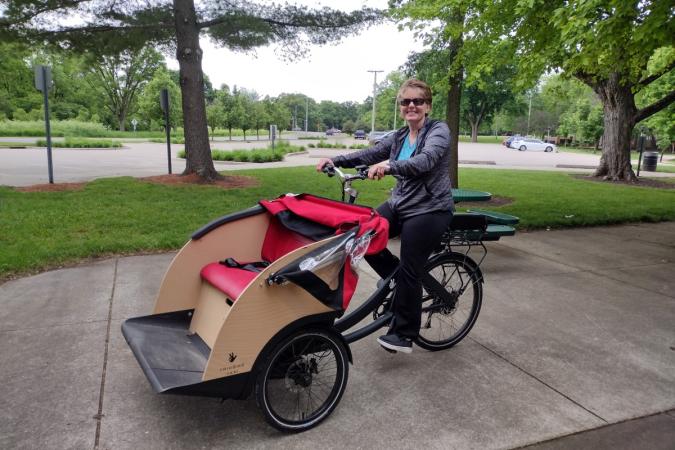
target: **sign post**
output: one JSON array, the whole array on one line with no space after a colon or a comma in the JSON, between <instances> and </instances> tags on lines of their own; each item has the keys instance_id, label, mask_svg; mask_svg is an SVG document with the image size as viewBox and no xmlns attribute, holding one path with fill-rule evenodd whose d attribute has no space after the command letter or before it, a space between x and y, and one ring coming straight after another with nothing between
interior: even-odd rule
<instances>
[{"instance_id":1,"label":"sign post","mask_svg":"<svg viewBox=\"0 0 675 450\"><path fill-rule=\"evenodd\" d=\"M274 154L275 145L275 141L277 129L277 126L273 124L271 124L270 127L269 135L272 142L272 154Z\"/></svg>"},{"instance_id":2,"label":"sign post","mask_svg":"<svg viewBox=\"0 0 675 450\"><path fill-rule=\"evenodd\" d=\"M172 175L171 158L171 143L170 134L169 113L170 109L168 89L165 88L161 90L160 97L160 105L164 113L166 135L167 149L168 169L168 173ZM186 150L187 153L187 147Z\"/></svg>"},{"instance_id":3,"label":"sign post","mask_svg":"<svg viewBox=\"0 0 675 450\"><path fill-rule=\"evenodd\" d=\"M133 127L133 131L136 132L136 129L138 122L136 118L133 118L131 122L131 123Z\"/></svg>"},{"instance_id":4,"label":"sign post","mask_svg":"<svg viewBox=\"0 0 675 450\"><path fill-rule=\"evenodd\" d=\"M639 177L644 147L645 137L641 134L638 139L638 143L637 143L639 154L638 164L637 173L638 174L635 175Z\"/></svg>"},{"instance_id":5,"label":"sign post","mask_svg":"<svg viewBox=\"0 0 675 450\"><path fill-rule=\"evenodd\" d=\"M48 169L49 184L54 184L53 177L52 150L49 112L48 95L49 88L51 87L51 67L39 65L34 67L35 77L35 87L43 93L44 112L47 146Z\"/></svg>"}]
</instances>

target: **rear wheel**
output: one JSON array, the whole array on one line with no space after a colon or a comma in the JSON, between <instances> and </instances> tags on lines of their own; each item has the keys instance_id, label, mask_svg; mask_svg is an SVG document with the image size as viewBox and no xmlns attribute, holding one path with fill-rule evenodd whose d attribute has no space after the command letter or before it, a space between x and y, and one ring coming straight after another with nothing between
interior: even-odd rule
<instances>
[{"instance_id":1,"label":"rear wheel","mask_svg":"<svg viewBox=\"0 0 675 450\"><path fill-rule=\"evenodd\" d=\"M288 432L300 432L314 427L331 414L337 405L346 387L348 375L348 354L342 339L338 334L328 330L305 330L294 334L285 339L274 348L257 377L255 389L257 403L262 410L268 423L280 430Z\"/></svg>"},{"instance_id":2,"label":"rear wheel","mask_svg":"<svg viewBox=\"0 0 675 450\"><path fill-rule=\"evenodd\" d=\"M481 308L482 300L482 281L481 276L473 260L460 253L441 253L427 262L427 272L439 282L450 295L446 300L423 287L422 308L422 317L420 331L414 343L427 350L434 351L448 349L462 340L469 332L475 323Z\"/></svg>"},{"instance_id":3,"label":"rear wheel","mask_svg":"<svg viewBox=\"0 0 675 450\"><path fill-rule=\"evenodd\" d=\"M520 151L524 151L528 149L527 148L525 145L521 145L519 148Z\"/></svg>"}]
</instances>

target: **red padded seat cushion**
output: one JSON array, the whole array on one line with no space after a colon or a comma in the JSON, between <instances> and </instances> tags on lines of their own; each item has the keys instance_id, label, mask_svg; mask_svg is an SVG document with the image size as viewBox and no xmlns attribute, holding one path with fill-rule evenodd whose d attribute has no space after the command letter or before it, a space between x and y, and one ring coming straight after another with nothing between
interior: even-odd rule
<instances>
[{"instance_id":1,"label":"red padded seat cushion","mask_svg":"<svg viewBox=\"0 0 675 450\"><path fill-rule=\"evenodd\" d=\"M276 217L272 216L270 221L262 247L261 256L263 261L273 262L294 250L313 242L312 240L293 231L285 227Z\"/></svg>"},{"instance_id":2,"label":"red padded seat cushion","mask_svg":"<svg viewBox=\"0 0 675 450\"><path fill-rule=\"evenodd\" d=\"M215 262L207 265L202 269L200 274L203 279L227 295L232 301L236 301L240 294L257 274L256 272L238 268L234 268Z\"/></svg>"}]
</instances>

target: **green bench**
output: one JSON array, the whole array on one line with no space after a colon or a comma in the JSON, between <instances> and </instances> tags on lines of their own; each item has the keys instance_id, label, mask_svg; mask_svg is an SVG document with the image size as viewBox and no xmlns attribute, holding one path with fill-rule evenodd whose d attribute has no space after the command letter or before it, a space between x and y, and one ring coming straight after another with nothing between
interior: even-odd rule
<instances>
[{"instance_id":1,"label":"green bench","mask_svg":"<svg viewBox=\"0 0 675 450\"><path fill-rule=\"evenodd\" d=\"M478 209L468 209L467 212L479 214L486 216L488 224L509 225L515 225L519 223L519 218L515 216L504 213L486 210Z\"/></svg>"},{"instance_id":2,"label":"green bench","mask_svg":"<svg viewBox=\"0 0 675 450\"><path fill-rule=\"evenodd\" d=\"M463 213L457 213L454 215L452 227L463 233L466 239L476 241L480 240L485 241L497 241L502 237L515 235L515 228L507 224L491 223L491 220L497 220L494 217L491 219L489 214L472 210L474 211ZM517 217L499 213L495 214L505 216L502 220L508 220L514 224L518 222ZM479 217L484 218L477 221L474 218L478 219ZM493 213L490 211L485 211L485 213ZM481 230L485 227L485 231ZM514 218L516 221L512 222Z\"/></svg>"}]
</instances>

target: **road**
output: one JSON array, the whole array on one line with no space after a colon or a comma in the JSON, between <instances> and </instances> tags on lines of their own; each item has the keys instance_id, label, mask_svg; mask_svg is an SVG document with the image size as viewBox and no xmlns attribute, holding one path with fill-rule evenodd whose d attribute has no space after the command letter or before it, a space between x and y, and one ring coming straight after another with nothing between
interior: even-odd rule
<instances>
[{"instance_id":1,"label":"road","mask_svg":"<svg viewBox=\"0 0 675 450\"><path fill-rule=\"evenodd\" d=\"M142 142L126 142L122 149L53 149L53 174L55 183L70 182L81 182L103 177L130 176L139 177L166 174L168 170L166 144ZM521 152L495 144L469 143L460 142L459 147L460 166L499 168L516 168L536 170L561 170L590 171L598 164L599 156L595 155L568 153ZM25 186L48 182L47 155L46 148L0 148L0 185ZM342 149L309 149L305 154L287 155L285 161L265 164L225 162L214 162L218 171L228 170L314 165L319 157L328 157L349 151ZM227 150L238 148L260 148L268 145L268 141L231 141L218 140L212 144L212 148ZM175 156L184 146L175 144L171 146L173 174L184 171L185 161ZM34 142L34 138L1 138L2 141L21 142ZM348 145L364 142L344 137L339 141ZM311 141L292 139L290 144L306 146Z\"/></svg>"}]
</instances>

